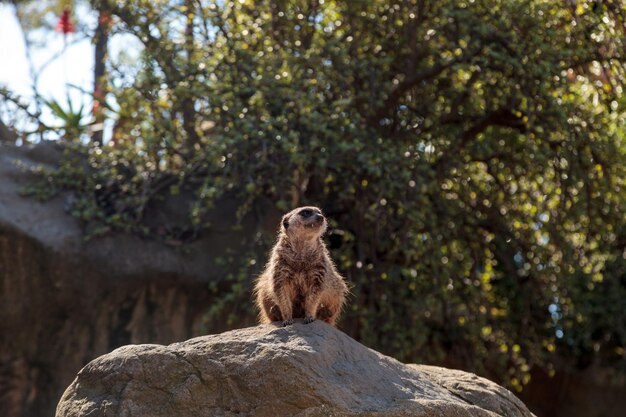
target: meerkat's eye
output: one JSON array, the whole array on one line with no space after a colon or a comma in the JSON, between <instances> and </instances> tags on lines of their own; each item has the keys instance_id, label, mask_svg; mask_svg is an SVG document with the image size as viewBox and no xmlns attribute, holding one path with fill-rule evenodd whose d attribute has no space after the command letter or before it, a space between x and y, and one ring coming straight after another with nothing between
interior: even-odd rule
<instances>
[{"instance_id":1,"label":"meerkat's eye","mask_svg":"<svg viewBox=\"0 0 626 417\"><path fill-rule=\"evenodd\" d=\"M313 213L313 211L309 209L304 209L299 212L299 215L304 218L310 218Z\"/></svg>"}]
</instances>

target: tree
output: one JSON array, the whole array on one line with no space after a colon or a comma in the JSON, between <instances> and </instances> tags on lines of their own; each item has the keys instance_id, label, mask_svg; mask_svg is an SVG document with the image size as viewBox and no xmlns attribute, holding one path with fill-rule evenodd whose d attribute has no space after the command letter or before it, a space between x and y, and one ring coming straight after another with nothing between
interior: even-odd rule
<instances>
[{"instance_id":1,"label":"tree","mask_svg":"<svg viewBox=\"0 0 626 417\"><path fill-rule=\"evenodd\" d=\"M298 1L154 2L132 0L106 3L114 20L110 33L130 33L142 42L142 59L136 72L119 70L113 77L111 91L118 108L113 145L88 149L92 170L69 173L81 179L81 190L99 184L100 193L82 193L82 217L112 227L142 230L142 209L165 191L193 193L188 229L202 231L204 213L220 194L236 192L243 198L242 212L263 198L272 198L281 210L307 202L322 205L335 223L329 240L339 267L352 283L354 296L343 327L368 345L406 360L435 361L487 373L520 389L533 366L551 367L556 354L571 364L590 352L608 363L624 365L625 323L610 298L624 293L624 59L625 23L622 2L466 1ZM251 278L245 275L232 286L232 308L246 304Z\"/></svg>"},{"instance_id":2,"label":"tree","mask_svg":"<svg viewBox=\"0 0 626 417\"><path fill-rule=\"evenodd\" d=\"M0 97L2 106L0 117L7 118L9 127L20 132L19 138L26 141L58 139L61 135L79 140L77 133L85 135L89 129L92 133L92 141L101 144L104 115L106 104L106 81L105 64L108 39L108 15L102 4L96 10L95 29L90 28L89 23L77 21L75 17L75 10L89 7L87 2L71 0L54 0L42 1L20 0L11 2L22 33L22 39L28 64L32 91L29 102L4 86L0 86ZM70 84L66 85L67 99L66 103L50 97L43 97L40 91L40 77L51 64L63 58L68 47L85 40L87 38L93 39L95 46L94 87L92 92L82 91L93 100L94 104L91 111L93 119L90 123L82 119L88 115L83 110L84 106L71 102L69 88L79 89L82 87ZM43 62L37 62L34 55L49 48L49 38L52 31L60 33L63 37L63 48L55 52ZM44 109L57 117L56 124L52 124L43 115ZM21 125L25 127L15 129L13 125ZM18 134L11 140L15 142L18 138ZM81 110L74 112L75 107Z\"/></svg>"}]
</instances>

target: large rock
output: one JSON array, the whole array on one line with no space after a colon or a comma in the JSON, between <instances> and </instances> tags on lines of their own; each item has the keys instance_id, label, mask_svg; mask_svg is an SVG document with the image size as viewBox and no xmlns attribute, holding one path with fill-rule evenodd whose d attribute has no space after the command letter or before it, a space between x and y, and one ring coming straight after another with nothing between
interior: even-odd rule
<instances>
[{"instance_id":1,"label":"large rock","mask_svg":"<svg viewBox=\"0 0 626 417\"><path fill-rule=\"evenodd\" d=\"M532 416L525 406L509 391L487 380L468 373L430 366L406 365L365 347L338 330L317 321L309 325L298 323L287 328L265 325L197 338L167 346L155 345L135 345L122 347L93 361L80 371L63 396L57 408L57 417L166 416L363 416Z\"/></svg>"}]
</instances>

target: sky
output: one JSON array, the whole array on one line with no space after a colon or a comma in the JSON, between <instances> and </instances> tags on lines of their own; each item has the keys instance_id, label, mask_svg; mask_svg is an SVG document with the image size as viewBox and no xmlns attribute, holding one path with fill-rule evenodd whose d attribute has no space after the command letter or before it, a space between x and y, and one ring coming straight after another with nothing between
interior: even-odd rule
<instances>
[{"instance_id":1,"label":"sky","mask_svg":"<svg viewBox=\"0 0 626 417\"><path fill-rule=\"evenodd\" d=\"M17 93L28 95L32 94L28 63L26 56L22 33L14 13L13 7L6 4L0 4L0 55L2 63L0 67L0 83L8 86ZM41 75L39 86L41 94L45 97L63 98L65 94L65 80L72 80L72 83L88 89L92 83L93 49L88 38L68 47L61 58L52 62ZM40 67L55 54L63 50L64 45L63 34L58 32L48 34L46 49L36 49L34 56L35 66ZM68 43L74 41L75 34L68 34Z\"/></svg>"},{"instance_id":2,"label":"sky","mask_svg":"<svg viewBox=\"0 0 626 417\"><path fill-rule=\"evenodd\" d=\"M86 109L90 109L92 101L89 95L81 92L81 89L89 92L93 90L94 48L89 38L80 40L81 35L72 33L67 35L67 48L59 58L46 65L39 77L38 84L39 93L47 100L54 99L65 105L69 94L75 109L84 104ZM32 81L21 29L17 20L14 7L10 4L0 3L0 86L6 87L13 92L28 99L33 97ZM59 32L43 31L35 35L45 36L45 47L33 49L33 63L38 70L55 55L64 50L64 35ZM111 38L109 48L111 56L116 56L122 49L128 53L133 44L119 34ZM91 28L95 28L96 16L90 11L84 10L78 12L81 22ZM42 116L44 123L51 125L59 124L50 112L44 112ZM110 133L110 122L108 128L105 128L105 142ZM79 88L70 87L69 84Z\"/></svg>"}]
</instances>

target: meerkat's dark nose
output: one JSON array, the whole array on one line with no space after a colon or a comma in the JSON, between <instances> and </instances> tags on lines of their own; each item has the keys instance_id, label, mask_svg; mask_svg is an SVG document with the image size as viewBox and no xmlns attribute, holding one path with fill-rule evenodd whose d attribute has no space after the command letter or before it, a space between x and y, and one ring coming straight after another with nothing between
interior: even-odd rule
<instances>
[{"instance_id":1,"label":"meerkat's dark nose","mask_svg":"<svg viewBox=\"0 0 626 417\"><path fill-rule=\"evenodd\" d=\"M314 218L316 221L320 221L324 219L324 216L320 214L315 214Z\"/></svg>"}]
</instances>

